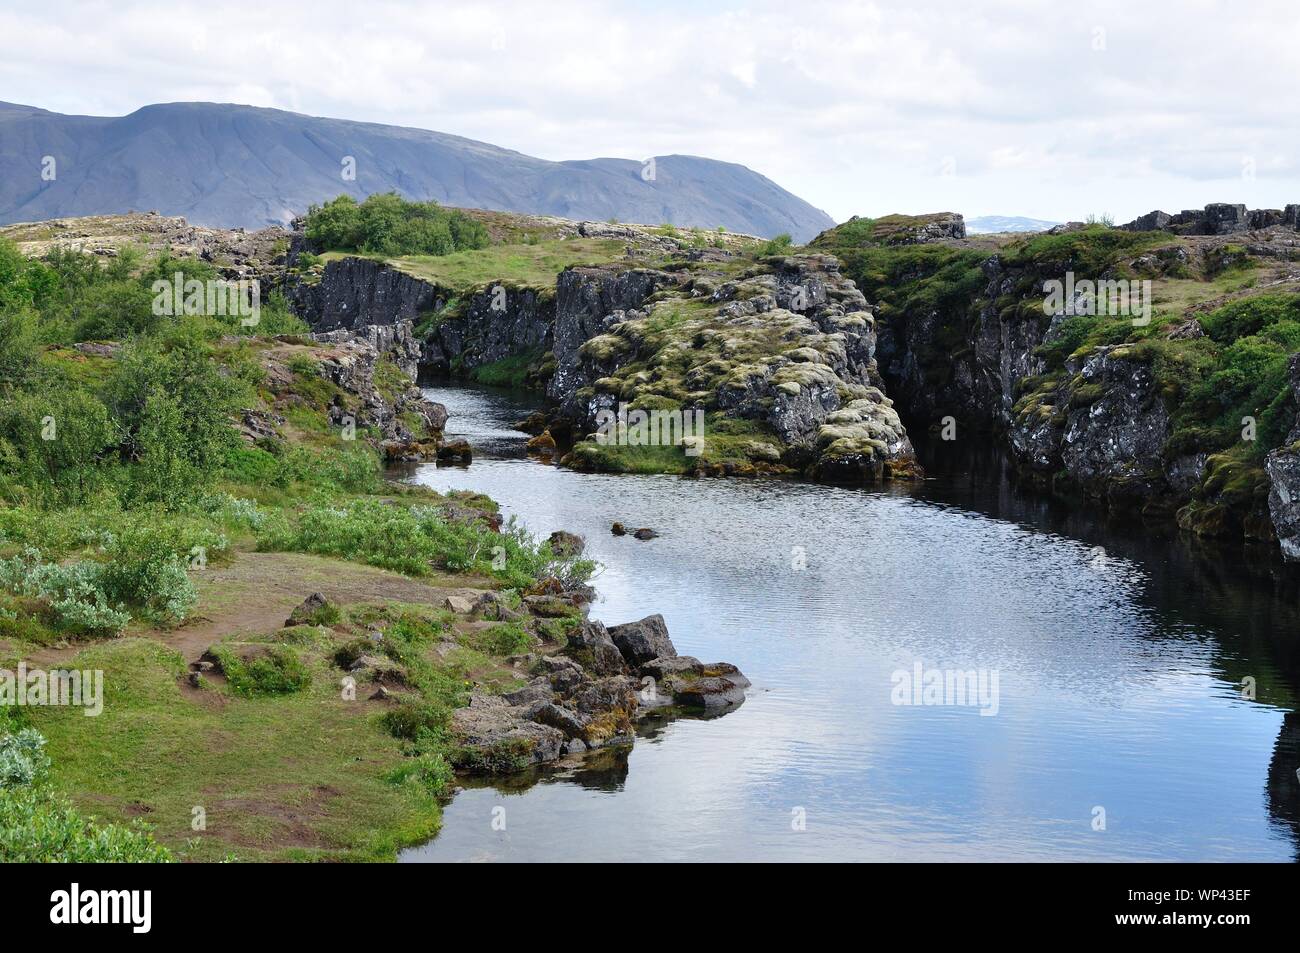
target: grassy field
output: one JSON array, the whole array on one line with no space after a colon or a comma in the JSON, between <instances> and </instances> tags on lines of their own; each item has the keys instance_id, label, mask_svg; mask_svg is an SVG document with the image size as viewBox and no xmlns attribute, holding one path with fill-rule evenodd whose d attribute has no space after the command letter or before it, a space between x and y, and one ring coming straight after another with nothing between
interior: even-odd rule
<instances>
[{"instance_id":1,"label":"grassy field","mask_svg":"<svg viewBox=\"0 0 1300 953\"><path fill-rule=\"evenodd\" d=\"M541 287L553 285L557 274L570 266L620 260L623 256L626 244L615 239L570 238L540 241L534 244L502 244L440 256L404 256L393 258L370 256L385 261L407 274L457 290L472 288L494 281L507 281L522 285ZM350 256L340 252L329 252L319 257L325 262Z\"/></svg>"}]
</instances>

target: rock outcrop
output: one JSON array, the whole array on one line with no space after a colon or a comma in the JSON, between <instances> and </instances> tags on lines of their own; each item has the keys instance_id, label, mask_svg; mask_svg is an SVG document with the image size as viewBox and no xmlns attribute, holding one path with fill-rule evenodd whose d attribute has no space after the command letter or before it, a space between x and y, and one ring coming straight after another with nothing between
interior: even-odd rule
<instances>
[{"instance_id":1,"label":"rock outcrop","mask_svg":"<svg viewBox=\"0 0 1300 953\"><path fill-rule=\"evenodd\" d=\"M755 468L775 460L821 480L858 483L910 476L915 470L913 451L906 431L882 389L875 362L875 320L860 291L840 273L838 260L826 254L765 257L735 277L704 265L685 274L647 270L571 269L561 276L557 295L556 368L549 392L580 433L592 433L601 416L626 405L699 411L729 419L753 422L768 439L750 440L741 451ZM566 462L580 467L599 455L580 445Z\"/></svg>"},{"instance_id":2,"label":"rock outcrop","mask_svg":"<svg viewBox=\"0 0 1300 953\"><path fill-rule=\"evenodd\" d=\"M528 670L529 679L523 687L500 696L474 692L467 707L452 712L452 734L459 748L457 763L465 770L492 773L508 772L595 749L632 743L635 720L658 710L669 709L685 714L719 715L743 703L750 681L728 663L704 664L693 658L678 656L660 615L610 628L588 619L570 635L563 652L536 656Z\"/></svg>"},{"instance_id":3,"label":"rock outcrop","mask_svg":"<svg viewBox=\"0 0 1300 953\"><path fill-rule=\"evenodd\" d=\"M1265 465L1271 484L1267 500L1268 510L1284 557L1290 561L1300 562L1300 417L1282 445L1268 454ZM1292 402L1300 408L1300 354L1292 356L1288 367Z\"/></svg>"},{"instance_id":4,"label":"rock outcrop","mask_svg":"<svg viewBox=\"0 0 1300 953\"><path fill-rule=\"evenodd\" d=\"M1171 215L1157 209L1119 227L1129 231L1150 231L1161 230L1183 235L1227 235L1278 226L1300 229L1300 204L1291 204L1282 209L1268 209L1250 210L1243 204L1213 203L1200 210L1186 210Z\"/></svg>"}]
</instances>

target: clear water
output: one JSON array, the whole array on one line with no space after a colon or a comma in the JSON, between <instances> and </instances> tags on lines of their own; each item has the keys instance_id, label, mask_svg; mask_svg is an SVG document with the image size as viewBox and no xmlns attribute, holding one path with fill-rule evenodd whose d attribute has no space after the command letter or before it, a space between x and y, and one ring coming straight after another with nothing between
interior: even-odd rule
<instances>
[{"instance_id":1,"label":"clear water","mask_svg":"<svg viewBox=\"0 0 1300 953\"><path fill-rule=\"evenodd\" d=\"M511 423L532 408L529 399L488 389L431 389L452 413L448 432L467 436L479 452L469 468L412 467L411 478L440 489L463 488L488 493L540 535L561 528L583 534L603 568L594 616L612 624L662 612L680 653L737 663L755 684L745 705L722 718L647 728L631 752L605 753L578 770L468 786L449 805L439 837L402 855L405 861L524 860L1296 860L1300 839L1300 718L1295 711L1300 669L1296 576L1266 553L1203 547L1171 533L1054 504L1016 490L997 455L973 448L925 458L932 478L916 487L875 492L790 482L579 474L526 458ZM997 678L997 706L895 705L895 674L919 663L924 670L984 670ZM615 520L660 531L649 543L609 534ZM1245 678L1253 679L1255 698L1242 697Z\"/></svg>"}]
</instances>

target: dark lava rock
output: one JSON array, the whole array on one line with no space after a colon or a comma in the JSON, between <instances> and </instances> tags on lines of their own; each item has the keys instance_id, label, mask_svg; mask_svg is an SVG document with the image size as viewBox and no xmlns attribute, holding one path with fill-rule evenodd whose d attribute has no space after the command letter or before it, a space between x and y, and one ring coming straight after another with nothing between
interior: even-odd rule
<instances>
[{"instance_id":1,"label":"dark lava rock","mask_svg":"<svg viewBox=\"0 0 1300 953\"><path fill-rule=\"evenodd\" d=\"M284 626L289 627L308 624L330 605L322 593L316 592L309 596L297 607L293 610L289 618L285 621Z\"/></svg>"},{"instance_id":2,"label":"dark lava rock","mask_svg":"<svg viewBox=\"0 0 1300 953\"><path fill-rule=\"evenodd\" d=\"M445 443L437 449L437 458L438 462L451 463L470 464L472 460L472 447L465 439L458 439Z\"/></svg>"},{"instance_id":3,"label":"dark lava rock","mask_svg":"<svg viewBox=\"0 0 1300 953\"><path fill-rule=\"evenodd\" d=\"M661 615L656 614L638 621L609 627L608 634L628 664L635 667L654 659L675 657L677 653L668 633L664 619Z\"/></svg>"},{"instance_id":4,"label":"dark lava rock","mask_svg":"<svg viewBox=\"0 0 1300 953\"><path fill-rule=\"evenodd\" d=\"M572 558L582 555L585 549L585 540L581 536L561 530L557 530L551 534L548 539L552 552L560 558Z\"/></svg>"},{"instance_id":5,"label":"dark lava rock","mask_svg":"<svg viewBox=\"0 0 1300 953\"><path fill-rule=\"evenodd\" d=\"M590 716L569 709L554 703L548 703L540 708L533 716L534 720L542 724L549 725L560 730L569 738L581 738L585 737L586 730L591 721Z\"/></svg>"},{"instance_id":6,"label":"dark lava rock","mask_svg":"<svg viewBox=\"0 0 1300 953\"><path fill-rule=\"evenodd\" d=\"M626 671L624 659L605 626L597 621L588 620L579 628L569 634L564 652L575 659L586 669L598 675L620 674Z\"/></svg>"}]
</instances>

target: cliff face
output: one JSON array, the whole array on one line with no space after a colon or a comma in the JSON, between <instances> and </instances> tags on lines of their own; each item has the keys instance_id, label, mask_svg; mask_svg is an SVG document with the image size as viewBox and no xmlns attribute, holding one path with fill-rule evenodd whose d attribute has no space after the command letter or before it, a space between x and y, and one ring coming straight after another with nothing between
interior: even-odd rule
<instances>
[{"instance_id":1,"label":"cliff face","mask_svg":"<svg viewBox=\"0 0 1300 953\"><path fill-rule=\"evenodd\" d=\"M1199 534L1269 542L1280 534L1287 558L1300 558L1300 467L1294 396L1282 392L1280 370L1300 331L1300 299L1293 261L1300 253L1295 234L1285 225L1255 231L1190 237L1102 228L1074 228L1026 239L999 238L991 244L954 240L919 249L856 241L854 229L817 239L845 259L848 270L877 305L879 370L908 422L943 434L947 422L955 425L956 440L983 431L1005 446L1025 478L1052 492L1168 518ZM1094 313L1087 296L1049 307L1048 283L1073 275L1145 289L1150 315Z\"/></svg>"},{"instance_id":2,"label":"cliff face","mask_svg":"<svg viewBox=\"0 0 1300 953\"><path fill-rule=\"evenodd\" d=\"M291 296L319 338L362 334L403 362L415 361L423 372L483 377L508 366L517 382L526 370L552 401L554 425L579 437L597 429L599 413L625 407L649 412L669 410L746 423L729 425L702 460L692 462L726 472L799 470L821 479L852 482L910 475L913 452L905 430L881 389L875 365L875 322L864 298L830 255L758 256L718 233L715 248L649 233L628 236L627 257L619 262L562 269L551 286L532 287L505 280L456 291L368 259L347 258L330 262L313 284L300 279ZM614 465L582 445L570 461L575 465ZM413 358L409 328L420 328L419 354ZM662 267L641 267L637 261L651 259Z\"/></svg>"},{"instance_id":3,"label":"cliff face","mask_svg":"<svg viewBox=\"0 0 1300 953\"><path fill-rule=\"evenodd\" d=\"M629 244L623 260L561 269L553 285L490 284L458 293L407 275L381 276L374 263L336 262L326 269L321 320L388 323L416 314L423 323L421 367L464 374L505 362L526 363L552 403L551 422L580 439L566 463L600 469L623 467L617 454L580 438L618 408L700 411L709 418L711 455L685 465L699 473L797 472L829 482L871 482L914 473L912 446L893 400L912 425L1002 443L1025 479L1051 492L1171 519L1199 534L1270 541L1280 534L1287 558L1300 558L1300 442L1295 396L1271 389L1288 342L1300 341L1300 284L1291 262L1300 255L1295 233L1283 225L1241 234L1198 236L1074 226L1037 236L960 238L959 218L945 215L855 221L819 237L809 253L776 255L655 237L652 251ZM1087 294L1049 304L1048 284L1076 274L1100 282L1152 283L1157 303L1150 319L1091 313Z\"/></svg>"},{"instance_id":4,"label":"cliff face","mask_svg":"<svg viewBox=\"0 0 1300 953\"><path fill-rule=\"evenodd\" d=\"M298 314L316 331L357 330L374 325L394 325L403 322L415 323L424 313L434 309L442 289L375 260L357 257L348 257L328 263L317 282L295 281L289 287L290 298Z\"/></svg>"}]
</instances>

